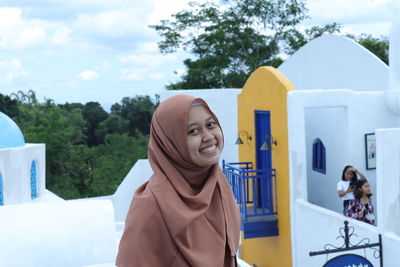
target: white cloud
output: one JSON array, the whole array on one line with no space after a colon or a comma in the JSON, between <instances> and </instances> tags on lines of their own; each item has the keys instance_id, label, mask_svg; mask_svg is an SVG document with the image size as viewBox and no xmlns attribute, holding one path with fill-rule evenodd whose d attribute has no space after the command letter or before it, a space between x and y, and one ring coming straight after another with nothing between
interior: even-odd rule
<instances>
[{"instance_id":1,"label":"white cloud","mask_svg":"<svg viewBox=\"0 0 400 267\"><path fill-rule=\"evenodd\" d=\"M55 55L55 51L53 50L45 50L41 53L47 56L51 56Z\"/></svg>"},{"instance_id":2,"label":"white cloud","mask_svg":"<svg viewBox=\"0 0 400 267\"><path fill-rule=\"evenodd\" d=\"M11 71L16 71L20 70L22 65L20 61L18 59L14 58L10 60L6 60L0 61L0 70Z\"/></svg>"},{"instance_id":3,"label":"white cloud","mask_svg":"<svg viewBox=\"0 0 400 267\"><path fill-rule=\"evenodd\" d=\"M154 53L148 54L150 53L141 53L139 54L130 54L121 56L117 56L118 60L123 63L126 64L132 65L132 64L140 66L149 68L158 67L163 64L166 64L171 61L176 61L178 57L174 54L170 54L164 55Z\"/></svg>"},{"instance_id":4,"label":"white cloud","mask_svg":"<svg viewBox=\"0 0 400 267\"><path fill-rule=\"evenodd\" d=\"M0 80L6 83L13 83L16 78L25 77L30 75L30 73L25 71L21 71L17 72L8 72L3 75L0 75Z\"/></svg>"},{"instance_id":5,"label":"white cloud","mask_svg":"<svg viewBox=\"0 0 400 267\"><path fill-rule=\"evenodd\" d=\"M95 79L99 77L100 76L99 73L95 72L96 71L87 70L82 72L78 75L81 80L86 80L86 81Z\"/></svg>"},{"instance_id":6,"label":"white cloud","mask_svg":"<svg viewBox=\"0 0 400 267\"><path fill-rule=\"evenodd\" d=\"M74 26L77 31L81 31L88 35L96 35L110 38L125 37L133 35L147 35L145 31L150 32L151 29L147 30L147 25L143 23L144 14L140 13L140 9L131 9L114 10L97 13L91 13L79 14Z\"/></svg>"},{"instance_id":7,"label":"white cloud","mask_svg":"<svg viewBox=\"0 0 400 267\"><path fill-rule=\"evenodd\" d=\"M312 19L317 21L321 20L333 22L345 23L353 23L357 22L362 23L367 23L372 21L381 22L388 22L398 16L399 10L399 5L398 0L321 0L311 0L307 2L307 7L309 10L309 14Z\"/></svg>"},{"instance_id":8,"label":"white cloud","mask_svg":"<svg viewBox=\"0 0 400 267\"><path fill-rule=\"evenodd\" d=\"M145 76L146 70L142 69L134 68L136 69L129 69L125 68L120 71L120 79L126 81L137 81L144 80L145 78Z\"/></svg>"},{"instance_id":9,"label":"white cloud","mask_svg":"<svg viewBox=\"0 0 400 267\"><path fill-rule=\"evenodd\" d=\"M177 56L174 54L163 55L155 53L140 53L138 54L129 54L121 56L121 55L116 58L121 62L123 67L120 71L120 79L126 81L161 80L167 76L165 71L171 63L177 63Z\"/></svg>"},{"instance_id":10,"label":"white cloud","mask_svg":"<svg viewBox=\"0 0 400 267\"><path fill-rule=\"evenodd\" d=\"M17 8L0 8L0 19L1 17L0 24L0 29L3 29L19 23L21 18L21 9Z\"/></svg>"},{"instance_id":11,"label":"white cloud","mask_svg":"<svg viewBox=\"0 0 400 267\"><path fill-rule=\"evenodd\" d=\"M154 70L142 68L125 68L120 71L120 79L124 81L136 81L155 80L159 80L165 78L166 76L165 72Z\"/></svg>"},{"instance_id":12,"label":"white cloud","mask_svg":"<svg viewBox=\"0 0 400 267\"><path fill-rule=\"evenodd\" d=\"M70 39L71 31L69 27L63 25L61 26L55 30L52 36L52 42L56 45L65 45L69 43L70 41Z\"/></svg>"},{"instance_id":13,"label":"white cloud","mask_svg":"<svg viewBox=\"0 0 400 267\"><path fill-rule=\"evenodd\" d=\"M388 23L378 23L358 24L348 24L346 25L342 28L341 32L347 34L347 33L357 35L363 34L362 33L374 36L380 38L378 37L384 36L388 37L390 32L391 26L391 22L386 22ZM367 27L368 31L365 31Z\"/></svg>"},{"instance_id":14,"label":"white cloud","mask_svg":"<svg viewBox=\"0 0 400 267\"><path fill-rule=\"evenodd\" d=\"M152 72L148 73L148 77L153 80L158 80L163 78L167 75L163 72L159 72L160 71L156 72Z\"/></svg>"},{"instance_id":15,"label":"white cloud","mask_svg":"<svg viewBox=\"0 0 400 267\"><path fill-rule=\"evenodd\" d=\"M171 0L167 1L163 0L152 0L153 5L153 9L149 16L148 24L159 24L160 20L167 19L171 19L171 15L176 13L184 9L189 9L189 4L188 6L189 1L185 0ZM197 2L203 3L209 1L207 0L198 0ZM212 2L214 2L218 4L221 0L212 0Z\"/></svg>"},{"instance_id":16,"label":"white cloud","mask_svg":"<svg viewBox=\"0 0 400 267\"><path fill-rule=\"evenodd\" d=\"M39 44L46 41L48 37L44 29L39 27L29 27L31 28L26 28L21 31L18 39L17 42L20 46L33 46Z\"/></svg>"},{"instance_id":17,"label":"white cloud","mask_svg":"<svg viewBox=\"0 0 400 267\"><path fill-rule=\"evenodd\" d=\"M20 8L0 8L0 48L5 49L12 49L10 50L25 48L37 47L41 47L46 46L49 42L49 38L48 31L54 26L44 21L36 20L26 20L21 16L22 12Z\"/></svg>"},{"instance_id":18,"label":"white cloud","mask_svg":"<svg viewBox=\"0 0 400 267\"><path fill-rule=\"evenodd\" d=\"M14 80L21 77L25 77L30 75L30 73L22 69L22 65L20 61L18 59L14 58L13 59L0 61L0 81L4 82L5 83L10 83L14 82Z\"/></svg>"}]
</instances>

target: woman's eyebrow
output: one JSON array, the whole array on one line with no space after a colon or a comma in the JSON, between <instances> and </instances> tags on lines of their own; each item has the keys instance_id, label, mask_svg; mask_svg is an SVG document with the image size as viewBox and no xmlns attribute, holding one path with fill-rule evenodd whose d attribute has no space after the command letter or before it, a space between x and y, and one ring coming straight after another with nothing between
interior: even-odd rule
<instances>
[{"instance_id":1,"label":"woman's eyebrow","mask_svg":"<svg viewBox=\"0 0 400 267\"><path fill-rule=\"evenodd\" d=\"M195 123L191 123L187 125L187 129L192 128L190 127L195 126L200 125L198 123L194 122ZM214 119L213 118L211 115L210 117L205 120L207 121Z\"/></svg>"},{"instance_id":2,"label":"woman's eyebrow","mask_svg":"<svg viewBox=\"0 0 400 267\"><path fill-rule=\"evenodd\" d=\"M187 125L187 129L191 128L192 126L196 126L199 124L197 123L192 123Z\"/></svg>"}]
</instances>

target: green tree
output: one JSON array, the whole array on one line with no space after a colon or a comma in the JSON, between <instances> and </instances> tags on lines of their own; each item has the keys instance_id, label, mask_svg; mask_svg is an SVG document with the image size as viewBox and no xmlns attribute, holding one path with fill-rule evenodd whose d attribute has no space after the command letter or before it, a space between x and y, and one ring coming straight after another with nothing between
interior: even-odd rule
<instances>
[{"instance_id":1,"label":"green tree","mask_svg":"<svg viewBox=\"0 0 400 267\"><path fill-rule=\"evenodd\" d=\"M0 112L2 112L6 114L8 116L15 119L18 118L19 114L18 107L18 100L14 99L13 99L10 97L9 96L0 94Z\"/></svg>"},{"instance_id":2,"label":"green tree","mask_svg":"<svg viewBox=\"0 0 400 267\"><path fill-rule=\"evenodd\" d=\"M108 114L101 106L98 102L87 102L83 107L82 113L86 121L86 129L85 134L86 132L87 142L88 146L96 146L100 144L104 144L104 139L101 138L102 136L98 134L98 128L101 122L107 119L108 115Z\"/></svg>"},{"instance_id":3,"label":"green tree","mask_svg":"<svg viewBox=\"0 0 400 267\"><path fill-rule=\"evenodd\" d=\"M260 66L269 65L277 67L283 61L279 56L285 48L288 50L291 45L299 46L300 40L294 42L293 34L299 34L295 27L307 17L305 3L301 0L231 0L219 5L209 2L202 4L195 2L190 2L190 9L181 11L172 15L172 20L162 20L160 25L151 25L162 38L159 44L160 52L165 53L171 53L181 48L193 55L195 59L188 59L184 61L187 71L181 78L179 82L168 85L168 89L179 89L237 87L241 88L250 73ZM332 24L321 28L317 27L310 29L310 36L317 35L318 31L325 32L337 26Z\"/></svg>"},{"instance_id":4,"label":"green tree","mask_svg":"<svg viewBox=\"0 0 400 267\"><path fill-rule=\"evenodd\" d=\"M131 136L137 136L139 133L143 135L148 135L149 133L150 126L152 115L159 101L159 98L156 94L156 104L151 100L150 96L137 96L133 98L128 97L124 97L121 102L113 105L112 104L111 111L112 114L121 116L127 123L125 126L126 128L126 132Z\"/></svg>"},{"instance_id":5,"label":"green tree","mask_svg":"<svg viewBox=\"0 0 400 267\"><path fill-rule=\"evenodd\" d=\"M149 97L138 97L133 100L126 98L119 107L119 113L123 114L127 119L118 114L107 114L96 101L85 104L76 103L56 105L52 100L48 99L41 103L37 100L36 95L33 91L24 92L20 91L8 97L0 95L0 100L4 100L11 108L17 105L16 121L24 134L27 143L46 143L46 187L60 196L67 199L99 196L112 194L137 160L147 156L147 149L148 135L141 133L149 119L156 106ZM128 135L129 123L128 118L137 122L135 136ZM90 147L87 141L87 127L91 127L94 140ZM137 117L133 116L130 112L138 112Z\"/></svg>"},{"instance_id":6,"label":"green tree","mask_svg":"<svg viewBox=\"0 0 400 267\"><path fill-rule=\"evenodd\" d=\"M117 188L128 173L137 160L140 159L147 158L147 150L148 136L144 136L140 134L136 137L132 137L126 134L108 134L106 137L105 144L96 148L96 165L93 170L94 174L94 181L91 188L93 196L104 195L108 195L114 193Z\"/></svg>"}]
</instances>

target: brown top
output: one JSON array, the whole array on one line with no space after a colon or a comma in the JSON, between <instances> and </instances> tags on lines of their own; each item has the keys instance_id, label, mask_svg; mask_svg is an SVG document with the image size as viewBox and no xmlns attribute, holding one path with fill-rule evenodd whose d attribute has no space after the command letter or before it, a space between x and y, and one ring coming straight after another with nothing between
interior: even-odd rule
<instances>
[{"instance_id":1,"label":"brown top","mask_svg":"<svg viewBox=\"0 0 400 267\"><path fill-rule=\"evenodd\" d=\"M224 175L218 164L207 167L199 167L192 162L187 145L187 125L188 113L191 105L194 101L202 103L211 113L218 125L218 121L204 100L184 95L177 95L162 102L155 112L152 119L148 152L149 160L154 173L150 180L139 188L136 192L126 219L125 229L120 244L116 264L121 267L142 266L150 267L181 266L218 267L233 266L233 258L238 248L240 220L238 209L230 188ZM199 182L202 186L200 191L192 188L198 188Z\"/></svg>"}]
</instances>

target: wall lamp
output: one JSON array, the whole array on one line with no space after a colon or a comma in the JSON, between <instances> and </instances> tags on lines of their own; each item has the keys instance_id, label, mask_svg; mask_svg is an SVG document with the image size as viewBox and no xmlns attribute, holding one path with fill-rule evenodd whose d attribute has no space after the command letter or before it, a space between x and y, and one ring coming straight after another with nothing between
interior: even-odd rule
<instances>
[{"instance_id":1,"label":"wall lamp","mask_svg":"<svg viewBox=\"0 0 400 267\"><path fill-rule=\"evenodd\" d=\"M277 146L277 140L272 137L274 136L270 135L266 135L265 138L265 139L261 147L260 146L260 150L271 150L273 149L273 145L276 146Z\"/></svg>"},{"instance_id":2,"label":"wall lamp","mask_svg":"<svg viewBox=\"0 0 400 267\"><path fill-rule=\"evenodd\" d=\"M247 143L248 145L250 140L251 141L252 140L252 136L248 134L248 132L244 130L243 130L241 131L240 131L236 140L235 144L238 145L243 144L243 142L241 138L240 139L240 135L244 135L246 137Z\"/></svg>"}]
</instances>

